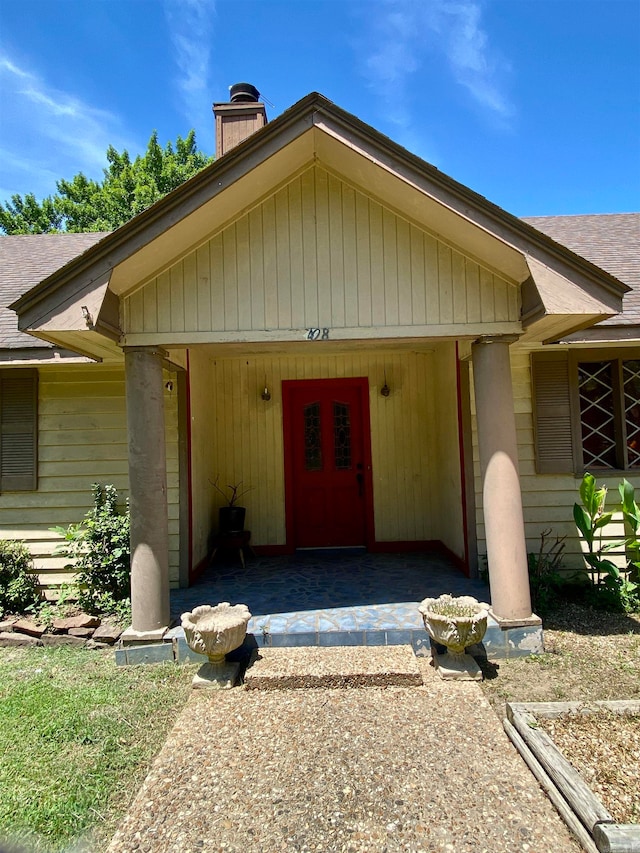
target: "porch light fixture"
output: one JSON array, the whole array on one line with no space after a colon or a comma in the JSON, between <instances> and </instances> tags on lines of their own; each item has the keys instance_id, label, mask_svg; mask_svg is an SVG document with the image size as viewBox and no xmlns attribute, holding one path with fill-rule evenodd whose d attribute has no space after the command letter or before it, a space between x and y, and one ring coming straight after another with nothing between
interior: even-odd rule
<instances>
[{"instance_id":1,"label":"porch light fixture","mask_svg":"<svg viewBox=\"0 0 640 853\"><path fill-rule=\"evenodd\" d=\"M267 384L266 375L265 377L264 388L261 394L261 399L266 402L267 402L271 400L271 394L268 388Z\"/></svg>"},{"instance_id":2,"label":"porch light fixture","mask_svg":"<svg viewBox=\"0 0 640 853\"><path fill-rule=\"evenodd\" d=\"M386 373L386 369L385 371L384 376L384 384L380 390L380 394L384 397L388 397L390 394L390 389L387 383Z\"/></svg>"}]
</instances>

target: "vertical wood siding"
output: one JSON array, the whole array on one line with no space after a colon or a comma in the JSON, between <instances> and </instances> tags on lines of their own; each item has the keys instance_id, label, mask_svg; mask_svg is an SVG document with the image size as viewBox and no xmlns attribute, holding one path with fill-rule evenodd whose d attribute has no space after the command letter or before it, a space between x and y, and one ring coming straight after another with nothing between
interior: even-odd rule
<instances>
[{"instance_id":1,"label":"vertical wood siding","mask_svg":"<svg viewBox=\"0 0 640 853\"><path fill-rule=\"evenodd\" d=\"M375 529L376 541L411 541L441 539L463 556L455 392L455 367L453 344L439 344L438 360L433 352L356 352L338 355L322 355L319 344L308 344L319 349L307 357L274 355L243 358L215 358L203 347L191 351L193 518L195 562L205 556L209 534L217 526L216 515L220 500L211 484L218 475L221 484L242 482L250 490L243 499L254 545L282 545L286 543L283 428L281 385L283 380L349 377L369 378ZM384 382L385 375L392 392L386 399L378 393ZM267 403L260 398L266 379L272 398ZM448 361L450 369L440 370Z\"/></svg>"},{"instance_id":2,"label":"vertical wood siding","mask_svg":"<svg viewBox=\"0 0 640 853\"><path fill-rule=\"evenodd\" d=\"M43 584L58 584L71 578L64 573L65 558L51 555L59 539L49 528L80 522L91 505L91 487L93 483L114 484L124 502L128 492L127 434L123 369L99 364L40 368L39 397L38 490L33 492L0 493L0 537L27 541L34 558L34 563ZM172 585L177 585L179 556L178 450L177 435L177 392L165 393L170 549L170 576Z\"/></svg>"},{"instance_id":3,"label":"vertical wood siding","mask_svg":"<svg viewBox=\"0 0 640 853\"><path fill-rule=\"evenodd\" d=\"M203 245L124 300L124 327L127 333L282 330L315 327L339 328L440 325L519 321L519 298L517 288L317 166L303 173L245 215L221 231Z\"/></svg>"}]
</instances>

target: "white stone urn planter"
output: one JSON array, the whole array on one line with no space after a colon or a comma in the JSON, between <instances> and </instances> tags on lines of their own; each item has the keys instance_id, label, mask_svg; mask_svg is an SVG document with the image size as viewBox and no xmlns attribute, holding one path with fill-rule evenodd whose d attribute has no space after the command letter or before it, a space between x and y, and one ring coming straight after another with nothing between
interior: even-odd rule
<instances>
[{"instance_id":1,"label":"white stone urn planter","mask_svg":"<svg viewBox=\"0 0 640 853\"><path fill-rule=\"evenodd\" d=\"M446 593L438 598L425 598L419 606L427 632L434 642L447 648L446 655L439 655L434 649L433 656L435 665L441 677L447 679L482 680L482 672L473 658L465 652L465 648L481 641L486 631L489 612L489 605L469 596L454 597Z\"/></svg>"},{"instance_id":2,"label":"white stone urn planter","mask_svg":"<svg viewBox=\"0 0 640 853\"><path fill-rule=\"evenodd\" d=\"M232 687L236 681L240 667L239 663L226 661L226 654L241 646L245 638L248 624L251 614L245 604L232 605L228 602L223 602L214 606L208 605L198 606L191 611L182 614L181 621L187 643L193 651L208 656L208 663L203 664L193 680L193 687L209 687L213 688Z\"/></svg>"}]
</instances>

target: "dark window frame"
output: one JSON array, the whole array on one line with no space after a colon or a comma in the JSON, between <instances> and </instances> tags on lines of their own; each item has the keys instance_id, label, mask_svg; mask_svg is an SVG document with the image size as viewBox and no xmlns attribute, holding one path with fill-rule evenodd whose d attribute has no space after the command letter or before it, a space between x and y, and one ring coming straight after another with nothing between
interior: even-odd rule
<instances>
[{"instance_id":1,"label":"dark window frame","mask_svg":"<svg viewBox=\"0 0 640 853\"><path fill-rule=\"evenodd\" d=\"M537 351L531 354L534 438L537 473L552 474L572 473L579 478L587 470L604 475L640 475L640 465L629 466L628 461L622 369L623 362L640 360L640 349L633 347L604 347L584 349ZM584 461L578 376L578 365L606 361L613 365L614 425L616 444L616 466L586 465ZM560 447L561 451L554 454L554 446Z\"/></svg>"}]
</instances>

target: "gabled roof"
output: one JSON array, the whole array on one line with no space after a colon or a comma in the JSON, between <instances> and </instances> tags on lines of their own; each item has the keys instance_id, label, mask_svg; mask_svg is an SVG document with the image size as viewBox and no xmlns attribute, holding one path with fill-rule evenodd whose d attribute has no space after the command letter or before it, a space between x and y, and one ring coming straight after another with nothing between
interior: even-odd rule
<instances>
[{"instance_id":1,"label":"gabled roof","mask_svg":"<svg viewBox=\"0 0 640 853\"><path fill-rule=\"evenodd\" d=\"M623 213L619 214L600 214L528 217L523 220L553 239L607 271L633 289L623 297L623 313L600 322L598 326L640 325L640 213Z\"/></svg>"},{"instance_id":2,"label":"gabled roof","mask_svg":"<svg viewBox=\"0 0 640 853\"><path fill-rule=\"evenodd\" d=\"M74 258L76 258L104 237L107 233L88 233L23 235L0 236L0 349L33 349L52 348L51 344L19 331L16 314L8 306Z\"/></svg>"},{"instance_id":3,"label":"gabled roof","mask_svg":"<svg viewBox=\"0 0 640 853\"><path fill-rule=\"evenodd\" d=\"M92 316L100 316L105 298L126 294L199 245L214 232L311 163L320 162L394 208L399 213L501 274L516 285L523 285L523 323L532 339L551 339L620 311L621 297L627 288L616 278L436 169L318 94L312 93L184 184L43 281L11 306L20 314L20 327L49 340L72 340L73 333L87 330L79 307L90 303Z\"/></svg>"}]
</instances>

